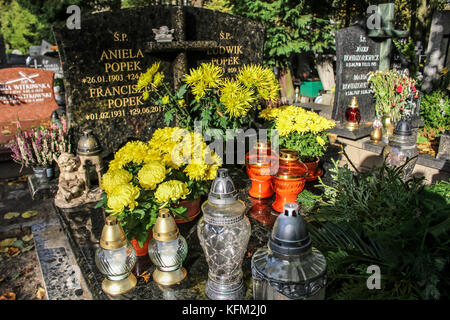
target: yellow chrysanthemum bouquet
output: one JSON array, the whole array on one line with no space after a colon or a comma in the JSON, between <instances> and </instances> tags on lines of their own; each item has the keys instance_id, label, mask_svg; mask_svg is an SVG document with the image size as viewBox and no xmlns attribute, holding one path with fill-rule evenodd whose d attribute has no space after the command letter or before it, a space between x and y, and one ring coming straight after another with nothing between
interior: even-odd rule
<instances>
[{"instance_id":1,"label":"yellow chrysanthemum bouquet","mask_svg":"<svg viewBox=\"0 0 450 320\"><path fill-rule=\"evenodd\" d=\"M260 117L270 122L270 128L278 130L280 148L287 148L299 151L300 160L304 162L313 162L318 157L322 156L327 148L328 140L326 130L331 128L335 125L334 121L328 120L314 112L305 109L301 107L289 105L276 108L268 108L261 111Z\"/></svg>"},{"instance_id":2,"label":"yellow chrysanthemum bouquet","mask_svg":"<svg viewBox=\"0 0 450 320\"><path fill-rule=\"evenodd\" d=\"M279 97L279 84L274 74L270 69L257 65L247 65L240 69L234 78L225 78L223 67L210 63L202 63L198 68L192 69L184 77L185 84L180 87L177 92L173 94L166 84L160 82L159 63L156 63L141 76L138 82L138 89L143 91L144 101L153 96L152 103L164 106L166 126L170 124L175 117L179 126L193 130L195 122L200 122L205 133L209 129L221 129L224 134L227 129L249 128L256 117L261 104L265 101L276 101ZM189 107L185 101L190 101Z\"/></svg>"},{"instance_id":3,"label":"yellow chrysanthemum bouquet","mask_svg":"<svg viewBox=\"0 0 450 320\"><path fill-rule=\"evenodd\" d=\"M103 206L106 212L116 215L121 222L129 240L137 239L141 247L147 238L149 229L154 225L160 207L168 207L175 216L185 217L186 208L178 205L181 200L188 199L197 199L208 192L211 182L215 177L218 169L222 164L222 160L215 152L210 150L200 135L178 127L166 127L155 131L150 141L146 143L141 141L130 141L117 151L109 165L108 171L102 176L101 186L104 192L103 200L98 203L97 207Z\"/></svg>"}]
</instances>

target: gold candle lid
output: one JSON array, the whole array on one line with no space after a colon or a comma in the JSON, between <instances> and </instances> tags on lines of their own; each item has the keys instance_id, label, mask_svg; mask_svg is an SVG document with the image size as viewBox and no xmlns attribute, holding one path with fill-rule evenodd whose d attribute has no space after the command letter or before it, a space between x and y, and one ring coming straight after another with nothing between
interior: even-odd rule
<instances>
[{"instance_id":1,"label":"gold candle lid","mask_svg":"<svg viewBox=\"0 0 450 320\"><path fill-rule=\"evenodd\" d=\"M295 161L299 159L298 152L298 151L291 149L281 149L279 158L280 160L289 161Z\"/></svg>"},{"instance_id":2,"label":"gold candle lid","mask_svg":"<svg viewBox=\"0 0 450 320\"><path fill-rule=\"evenodd\" d=\"M359 108L359 107L356 96L353 96L353 97L350 103L349 107L352 108Z\"/></svg>"},{"instance_id":3,"label":"gold candle lid","mask_svg":"<svg viewBox=\"0 0 450 320\"><path fill-rule=\"evenodd\" d=\"M175 240L179 235L179 230L175 221L168 208L163 208L159 210L158 217L153 228L153 238L158 241L166 242L168 241Z\"/></svg>"},{"instance_id":4,"label":"gold candle lid","mask_svg":"<svg viewBox=\"0 0 450 320\"><path fill-rule=\"evenodd\" d=\"M100 240L100 246L104 249L109 250L113 250L118 249L126 245L127 241L125 233L123 229L117 220L117 216L108 216L105 221L105 225L103 228Z\"/></svg>"}]
</instances>

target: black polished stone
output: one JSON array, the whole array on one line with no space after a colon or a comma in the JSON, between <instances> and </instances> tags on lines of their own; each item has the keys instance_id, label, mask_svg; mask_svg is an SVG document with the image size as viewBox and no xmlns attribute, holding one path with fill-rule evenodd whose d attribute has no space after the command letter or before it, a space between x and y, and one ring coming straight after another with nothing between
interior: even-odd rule
<instances>
[{"instance_id":1,"label":"black polished stone","mask_svg":"<svg viewBox=\"0 0 450 320\"><path fill-rule=\"evenodd\" d=\"M367 82L367 72L378 70L380 54L380 43L368 37L365 29L358 25L356 25L336 31L336 86L334 106L332 114L332 118L345 124L345 110L349 105L353 96L356 96L361 114L361 123L373 121L375 116L375 101L371 92L369 84Z\"/></svg>"},{"instance_id":2,"label":"black polished stone","mask_svg":"<svg viewBox=\"0 0 450 320\"><path fill-rule=\"evenodd\" d=\"M364 137L369 136L372 130L372 126L370 125L361 124L359 128L355 130L351 131L347 129L343 126L339 124L333 128L328 130L329 133L337 134L338 136L354 140L357 140Z\"/></svg>"},{"instance_id":3,"label":"black polished stone","mask_svg":"<svg viewBox=\"0 0 450 320\"><path fill-rule=\"evenodd\" d=\"M112 12L102 12L82 17L81 29L69 30L64 23L54 26L54 33L62 62L67 100L67 113L74 144L78 141L84 129L91 128L103 147L103 157L114 152L129 140L134 139L148 141L156 128L164 126L162 109L142 100L141 93L136 91L135 86L139 75L157 61L161 61L160 70L164 72L166 81L173 86L175 80L179 81L181 71L196 67L203 62L211 62L224 66L227 77L235 74L242 65L253 63L262 63L264 36L264 28L259 24L251 20L211 10L195 7L159 6L124 9ZM155 36L151 29L158 29L163 25L175 30L173 42L164 44L155 42Z\"/></svg>"}]
</instances>

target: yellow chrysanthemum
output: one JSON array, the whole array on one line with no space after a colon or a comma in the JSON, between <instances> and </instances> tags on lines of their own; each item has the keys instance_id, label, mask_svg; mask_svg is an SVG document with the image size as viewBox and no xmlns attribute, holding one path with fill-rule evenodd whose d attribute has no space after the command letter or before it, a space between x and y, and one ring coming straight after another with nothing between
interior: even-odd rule
<instances>
[{"instance_id":1,"label":"yellow chrysanthemum","mask_svg":"<svg viewBox=\"0 0 450 320\"><path fill-rule=\"evenodd\" d=\"M279 84L272 70L261 66L251 64L253 65L247 65L240 69L237 78L244 86L250 89L255 88L259 98L266 100L277 100L279 97Z\"/></svg>"},{"instance_id":2,"label":"yellow chrysanthemum","mask_svg":"<svg viewBox=\"0 0 450 320\"><path fill-rule=\"evenodd\" d=\"M111 168L110 170L102 176L101 184L101 188L108 194L110 194L114 188L115 187L122 184L126 184L130 182L132 179L132 174L127 171L123 169L115 169L111 170Z\"/></svg>"},{"instance_id":3,"label":"yellow chrysanthemum","mask_svg":"<svg viewBox=\"0 0 450 320\"><path fill-rule=\"evenodd\" d=\"M189 179L198 181L201 180L205 180L209 169L209 166L205 163L190 163L192 164L188 164L184 170L184 172L188 175Z\"/></svg>"},{"instance_id":4,"label":"yellow chrysanthemum","mask_svg":"<svg viewBox=\"0 0 450 320\"><path fill-rule=\"evenodd\" d=\"M147 69L147 71L140 76L137 83L137 89L138 91L150 85L154 86L153 85L152 81L153 77L159 68L160 64L159 60L158 62L153 63L151 67Z\"/></svg>"},{"instance_id":5,"label":"yellow chrysanthemum","mask_svg":"<svg viewBox=\"0 0 450 320\"><path fill-rule=\"evenodd\" d=\"M279 132L280 136L286 136L294 132L297 132L303 134L308 132L319 133L331 128L335 125L334 121L328 120L314 112L295 106L283 106L278 108L273 108L262 110L259 117L269 120L275 121L275 127Z\"/></svg>"},{"instance_id":6,"label":"yellow chrysanthemum","mask_svg":"<svg viewBox=\"0 0 450 320\"><path fill-rule=\"evenodd\" d=\"M179 106L182 107L184 106L185 102L185 100L183 99L181 99L177 101Z\"/></svg>"},{"instance_id":7,"label":"yellow chrysanthemum","mask_svg":"<svg viewBox=\"0 0 450 320\"><path fill-rule=\"evenodd\" d=\"M167 96L164 96L161 100L162 103L164 104L168 104L169 102L169 96L165 95Z\"/></svg>"},{"instance_id":8,"label":"yellow chrysanthemum","mask_svg":"<svg viewBox=\"0 0 450 320\"><path fill-rule=\"evenodd\" d=\"M191 90L197 100L201 99L205 94L208 90L220 87L221 79L223 75L223 68L212 63L202 63L199 67L195 69L191 69L189 74L185 75L184 79L187 85Z\"/></svg>"},{"instance_id":9,"label":"yellow chrysanthemum","mask_svg":"<svg viewBox=\"0 0 450 320\"><path fill-rule=\"evenodd\" d=\"M190 192L188 188L186 183L176 180L169 180L158 185L158 186L154 194L157 202L162 204L171 201L177 201L181 199L186 199L186 197Z\"/></svg>"},{"instance_id":10,"label":"yellow chrysanthemum","mask_svg":"<svg viewBox=\"0 0 450 320\"><path fill-rule=\"evenodd\" d=\"M220 101L225 107L225 112L230 115L230 117L238 118L246 115L251 108L252 107L251 103L254 102L254 98L250 89L242 86L239 81L226 79L221 89Z\"/></svg>"},{"instance_id":11,"label":"yellow chrysanthemum","mask_svg":"<svg viewBox=\"0 0 450 320\"><path fill-rule=\"evenodd\" d=\"M149 190L154 190L158 184L162 182L165 179L167 171L164 165L156 161L152 161L142 167L139 171L137 175L138 177L139 183L144 189Z\"/></svg>"},{"instance_id":12,"label":"yellow chrysanthemum","mask_svg":"<svg viewBox=\"0 0 450 320\"><path fill-rule=\"evenodd\" d=\"M138 204L136 200L139 198L140 192L139 188L129 183L127 184L122 184L114 187L108 196L107 201L107 205L109 209L107 212L111 212L115 214L120 213L128 207L132 211Z\"/></svg>"},{"instance_id":13,"label":"yellow chrysanthemum","mask_svg":"<svg viewBox=\"0 0 450 320\"><path fill-rule=\"evenodd\" d=\"M326 144L325 140L323 139L319 136L317 136L316 139L319 144L323 146Z\"/></svg>"},{"instance_id":14,"label":"yellow chrysanthemum","mask_svg":"<svg viewBox=\"0 0 450 320\"><path fill-rule=\"evenodd\" d=\"M124 146L116 152L113 160L109 163L109 168L114 169L121 169L127 164L131 162L138 164L145 162L149 152L149 148L147 144L141 141L130 141Z\"/></svg>"},{"instance_id":15,"label":"yellow chrysanthemum","mask_svg":"<svg viewBox=\"0 0 450 320\"><path fill-rule=\"evenodd\" d=\"M159 87L162 83L164 79L164 74L161 72L157 72L159 73L156 73L152 82L152 88L155 89Z\"/></svg>"}]
</instances>

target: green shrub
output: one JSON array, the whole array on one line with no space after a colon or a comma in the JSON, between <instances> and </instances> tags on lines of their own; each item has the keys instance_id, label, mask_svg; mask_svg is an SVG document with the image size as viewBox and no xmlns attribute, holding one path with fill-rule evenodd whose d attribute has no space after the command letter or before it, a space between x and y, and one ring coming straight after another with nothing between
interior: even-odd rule
<instances>
[{"instance_id":1,"label":"green shrub","mask_svg":"<svg viewBox=\"0 0 450 320\"><path fill-rule=\"evenodd\" d=\"M450 99L445 91L441 90L437 90L430 94L426 94L422 97L420 109L420 114L424 122L424 127L434 129L438 132L437 135L438 136L445 131L450 129Z\"/></svg>"}]
</instances>

